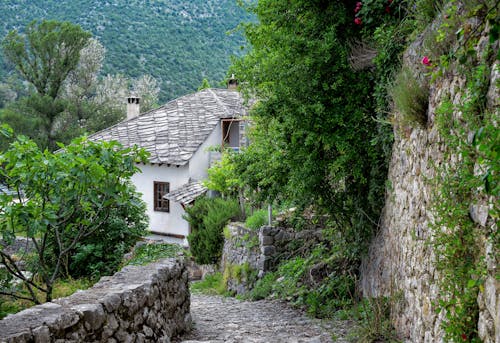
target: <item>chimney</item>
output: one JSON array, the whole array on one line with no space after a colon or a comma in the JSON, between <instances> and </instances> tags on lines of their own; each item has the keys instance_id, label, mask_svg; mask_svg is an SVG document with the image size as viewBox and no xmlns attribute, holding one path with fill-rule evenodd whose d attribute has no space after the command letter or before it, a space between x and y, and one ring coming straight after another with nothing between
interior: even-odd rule
<instances>
[{"instance_id":1,"label":"chimney","mask_svg":"<svg viewBox=\"0 0 500 343\"><path fill-rule=\"evenodd\" d=\"M140 98L135 96L131 96L127 98L127 120L137 117L140 113Z\"/></svg>"},{"instance_id":2,"label":"chimney","mask_svg":"<svg viewBox=\"0 0 500 343\"><path fill-rule=\"evenodd\" d=\"M234 74L232 74L230 79L228 81L227 86L228 90L237 90L238 84L238 83L237 79L236 79Z\"/></svg>"}]
</instances>

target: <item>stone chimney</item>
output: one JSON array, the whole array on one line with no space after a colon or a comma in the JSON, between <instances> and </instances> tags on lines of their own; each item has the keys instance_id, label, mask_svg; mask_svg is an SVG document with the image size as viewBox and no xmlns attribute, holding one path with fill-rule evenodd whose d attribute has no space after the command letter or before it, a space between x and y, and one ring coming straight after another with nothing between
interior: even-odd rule
<instances>
[{"instance_id":1,"label":"stone chimney","mask_svg":"<svg viewBox=\"0 0 500 343\"><path fill-rule=\"evenodd\" d=\"M237 79L236 79L234 74L232 74L231 78L228 80L227 87L230 90L237 90L238 84L238 83Z\"/></svg>"},{"instance_id":2,"label":"stone chimney","mask_svg":"<svg viewBox=\"0 0 500 343\"><path fill-rule=\"evenodd\" d=\"M140 98L136 96L131 96L127 98L127 120L137 117L140 113Z\"/></svg>"}]
</instances>

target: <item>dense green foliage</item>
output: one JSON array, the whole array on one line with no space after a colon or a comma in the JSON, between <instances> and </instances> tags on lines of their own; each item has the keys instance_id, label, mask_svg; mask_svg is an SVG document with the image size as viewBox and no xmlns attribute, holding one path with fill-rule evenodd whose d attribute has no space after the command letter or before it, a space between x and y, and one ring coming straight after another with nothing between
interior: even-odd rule
<instances>
[{"instance_id":1,"label":"dense green foliage","mask_svg":"<svg viewBox=\"0 0 500 343\"><path fill-rule=\"evenodd\" d=\"M229 199L227 200L219 198L200 198L191 206L186 208L186 214L184 218L189 222L192 232L187 238L189 242L191 252L196 262L202 264L207 264L218 263L222 254L223 243L224 241L223 230L226 224L232 219L238 218L240 214L240 209L237 201Z\"/></svg>"},{"instance_id":2,"label":"dense green foliage","mask_svg":"<svg viewBox=\"0 0 500 343\"><path fill-rule=\"evenodd\" d=\"M130 182L130 177L137 172L136 161L145 161L145 153L136 149L123 149L116 143L109 142L94 143L83 138L77 139L57 153L52 153L47 150L42 151L36 144L20 135L9 149L0 155L0 178L3 184L16 193L0 195L0 231L3 240L9 243L18 235L25 235L35 246L34 252L15 257L0 249L0 262L6 266L7 272L0 281L0 293L40 303L42 294L47 302L52 299L54 283L58 277L78 275L94 276L115 271L124 251L129 248L145 231L147 224L144 204ZM18 258L22 259L31 275L23 274L16 263ZM22 286L15 286L10 280L18 278Z\"/></svg>"},{"instance_id":3,"label":"dense green foliage","mask_svg":"<svg viewBox=\"0 0 500 343\"><path fill-rule=\"evenodd\" d=\"M65 99L60 98L64 82L70 73L77 68L80 58L80 52L87 44L90 34L77 25L68 22L46 21L38 22L34 21L27 25L25 32L21 34L15 30L10 31L2 43L3 52L8 61L12 63L23 78L36 89L30 96L24 99L23 104L16 114L21 113L25 110L34 117L29 123L33 122L33 128L43 132L44 141L42 145L55 149L55 135L57 120L62 114L67 106ZM10 118L15 123L25 118Z\"/></svg>"},{"instance_id":4,"label":"dense green foliage","mask_svg":"<svg viewBox=\"0 0 500 343\"><path fill-rule=\"evenodd\" d=\"M370 25L361 26L354 23L356 1L337 2L293 0L288 2L262 1L249 9L259 18L259 24L246 24L244 31L253 48L245 57L235 60L231 69L240 78L243 91L259 99L252 111L251 145L241 153L229 157L234 169L224 168L231 175L237 175L239 180L230 185L244 186L247 195L258 202L274 202L277 206L297 207L298 218L306 207L318 216L326 214L328 231L333 243L313 249L300 248L300 255L280 267L276 277L284 277L288 286L273 285L273 292L286 297L292 297L297 304L308 306L310 312L318 316L330 316L336 309L352 304L355 293L355 281L361 259L372 236L376 231L384 195L387 167L392 141L392 129L386 120L389 107L387 96L388 81L399 67L399 57L406 44L405 35L394 39L392 34L410 29L402 28L401 18L405 12L403 4L395 1L390 6L393 12L387 14L381 1L366 2L361 13L366 21L370 17ZM306 280L312 269L322 264L330 272L311 284ZM295 218L296 229L308 228L303 219Z\"/></svg>"},{"instance_id":5,"label":"dense green foliage","mask_svg":"<svg viewBox=\"0 0 500 343\"><path fill-rule=\"evenodd\" d=\"M214 85L224 78L231 54L238 54L244 41L239 33L227 34L235 29L241 20L249 20L249 15L237 5L235 0L211 1L200 0L120 1L104 2L100 0L82 1L59 0L35 1L3 0L0 20L3 24L0 30L0 40L12 29L22 27L35 19L50 19L72 22L91 32L107 48L107 57L103 70L104 74L123 74L129 77L136 78L146 73L160 81L161 94L160 98L161 102L195 91L205 77ZM4 65L0 70L0 82L7 76L9 69Z\"/></svg>"}]
</instances>

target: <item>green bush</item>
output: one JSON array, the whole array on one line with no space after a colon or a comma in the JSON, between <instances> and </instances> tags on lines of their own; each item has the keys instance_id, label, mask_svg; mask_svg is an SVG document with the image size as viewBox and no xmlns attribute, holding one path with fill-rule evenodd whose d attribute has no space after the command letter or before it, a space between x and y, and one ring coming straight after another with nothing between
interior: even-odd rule
<instances>
[{"instance_id":1,"label":"green bush","mask_svg":"<svg viewBox=\"0 0 500 343\"><path fill-rule=\"evenodd\" d=\"M268 212L266 209L262 209L256 211L250 216L246 219L245 224L246 227L252 229L256 230L265 225L268 223Z\"/></svg>"},{"instance_id":2,"label":"green bush","mask_svg":"<svg viewBox=\"0 0 500 343\"><path fill-rule=\"evenodd\" d=\"M146 205L142 201L138 207L132 207L115 209L111 211L108 221L98 230L92 235L83 239L79 244L77 244L71 257L68 271L70 276L74 278L85 277L90 276L94 278L98 278L103 275L110 275L117 271L123 259L123 255L128 252L139 239L146 233L147 225L147 219L145 216ZM113 250L108 248L113 246Z\"/></svg>"},{"instance_id":3,"label":"green bush","mask_svg":"<svg viewBox=\"0 0 500 343\"><path fill-rule=\"evenodd\" d=\"M253 289L249 293L247 297L253 300L259 300L264 299L270 296L273 292L273 286L275 283L277 278L277 274L272 272L264 275L264 277L258 280L255 285Z\"/></svg>"},{"instance_id":4,"label":"green bush","mask_svg":"<svg viewBox=\"0 0 500 343\"><path fill-rule=\"evenodd\" d=\"M217 263L220 259L224 242L223 229L231 219L235 219L240 216L240 208L237 200L216 198L201 198L195 202L193 206L186 208L186 215L183 217L189 222L192 232L187 238L190 246L191 251L196 262L202 264L208 264Z\"/></svg>"}]
</instances>

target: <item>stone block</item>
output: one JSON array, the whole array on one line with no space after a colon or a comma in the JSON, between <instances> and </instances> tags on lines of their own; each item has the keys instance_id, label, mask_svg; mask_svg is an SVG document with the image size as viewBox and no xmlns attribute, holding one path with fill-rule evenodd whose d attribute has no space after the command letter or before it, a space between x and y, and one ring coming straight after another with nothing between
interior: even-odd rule
<instances>
[{"instance_id":1,"label":"stone block","mask_svg":"<svg viewBox=\"0 0 500 343\"><path fill-rule=\"evenodd\" d=\"M270 235L273 233L273 228L270 226L264 226L262 227L261 227L259 232L260 234L265 236Z\"/></svg>"},{"instance_id":2,"label":"stone block","mask_svg":"<svg viewBox=\"0 0 500 343\"><path fill-rule=\"evenodd\" d=\"M274 238L271 236L261 236L261 244L264 246L272 245L274 242Z\"/></svg>"},{"instance_id":3,"label":"stone block","mask_svg":"<svg viewBox=\"0 0 500 343\"><path fill-rule=\"evenodd\" d=\"M101 301L105 308L108 312L112 312L116 310L121 304L121 298L119 294L112 293L105 296Z\"/></svg>"},{"instance_id":4,"label":"stone block","mask_svg":"<svg viewBox=\"0 0 500 343\"><path fill-rule=\"evenodd\" d=\"M272 256L276 251L276 250L275 246L271 246L273 245L269 246L262 246L261 249L261 253L266 256Z\"/></svg>"},{"instance_id":5,"label":"stone block","mask_svg":"<svg viewBox=\"0 0 500 343\"><path fill-rule=\"evenodd\" d=\"M103 324L106 318L103 308L100 304L84 304L82 305L78 305L73 307L77 312L81 314L86 325L87 330L94 331L100 328Z\"/></svg>"},{"instance_id":6,"label":"stone block","mask_svg":"<svg viewBox=\"0 0 500 343\"><path fill-rule=\"evenodd\" d=\"M36 343L47 343L51 342L50 333L50 329L46 326L41 326L32 330L34 341Z\"/></svg>"}]
</instances>

